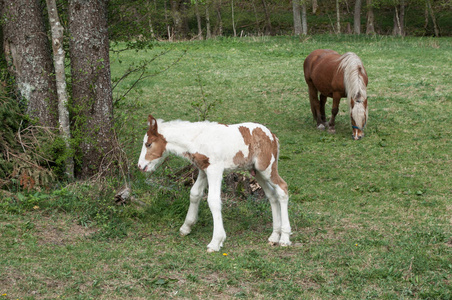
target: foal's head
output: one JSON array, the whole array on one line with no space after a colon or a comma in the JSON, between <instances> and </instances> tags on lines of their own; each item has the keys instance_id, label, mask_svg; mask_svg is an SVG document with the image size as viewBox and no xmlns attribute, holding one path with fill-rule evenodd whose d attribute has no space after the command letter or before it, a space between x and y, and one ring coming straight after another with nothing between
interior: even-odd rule
<instances>
[{"instance_id":1,"label":"foal's head","mask_svg":"<svg viewBox=\"0 0 452 300\"><path fill-rule=\"evenodd\" d=\"M138 167L145 172L153 172L157 167L163 160L165 156L166 145L167 143L165 139L162 135L158 133L158 128L157 121L152 115L148 115L148 123L149 127L147 132L144 137L143 144L141 152L138 163Z\"/></svg>"},{"instance_id":2,"label":"foal's head","mask_svg":"<svg viewBox=\"0 0 452 300\"><path fill-rule=\"evenodd\" d=\"M351 122L353 130L352 136L354 140L358 140L362 138L364 134L363 130L367 122L368 115L367 98L358 93L355 97L351 97L350 102L350 110Z\"/></svg>"}]
</instances>

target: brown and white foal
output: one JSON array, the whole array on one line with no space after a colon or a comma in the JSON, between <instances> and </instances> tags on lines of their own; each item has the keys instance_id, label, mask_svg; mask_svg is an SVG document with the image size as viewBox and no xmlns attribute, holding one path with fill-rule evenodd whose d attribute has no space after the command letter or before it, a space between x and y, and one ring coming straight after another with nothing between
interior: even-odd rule
<instances>
[{"instance_id":1,"label":"brown and white foal","mask_svg":"<svg viewBox=\"0 0 452 300\"><path fill-rule=\"evenodd\" d=\"M227 125L211 122L197 122L193 123L179 120L164 122L149 115L148 120L149 129L144 137L142 149L138 162L138 166L142 171L153 172L167 155L171 153L189 159L199 170L199 175L190 192L190 204L184 224L180 227L180 233L185 236L191 232L191 227L197 222L199 203L208 185L208 194L207 201L212 214L214 227L212 240L207 246L207 252L219 251L226 239L226 235L223 225L221 210L221 185L224 171L238 169L249 170L263 189L271 204L273 220L273 231L268 240L272 244L287 246L291 244L290 239L291 230L288 213L288 190L286 182L278 175L278 165L279 145L277 137L264 126L256 123L247 123Z\"/></svg>"}]
</instances>

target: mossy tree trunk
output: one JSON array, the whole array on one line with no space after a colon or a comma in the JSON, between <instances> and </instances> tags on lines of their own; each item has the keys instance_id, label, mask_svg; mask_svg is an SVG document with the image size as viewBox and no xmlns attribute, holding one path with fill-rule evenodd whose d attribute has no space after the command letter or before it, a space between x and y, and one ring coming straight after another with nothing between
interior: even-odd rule
<instances>
[{"instance_id":1,"label":"mossy tree trunk","mask_svg":"<svg viewBox=\"0 0 452 300\"><path fill-rule=\"evenodd\" d=\"M44 26L43 7L41 7L39 0L5 0L1 2L1 8L4 52L9 65L9 72L15 77L19 96L26 105L26 113L33 118L38 120L41 125L47 126L56 127L57 123L57 97L55 80L49 42L47 36Z\"/></svg>"},{"instance_id":2,"label":"mossy tree trunk","mask_svg":"<svg viewBox=\"0 0 452 300\"><path fill-rule=\"evenodd\" d=\"M113 106L109 54L109 43L107 29L107 0L69 0L69 9L70 53L72 81L73 121L75 128L72 132L74 137L79 143L79 150L77 158L76 178L87 178L99 172L106 171L104 167L111 162L104 161L105 156L112 150L112 130Z\"/></svg>"}]
</instances>

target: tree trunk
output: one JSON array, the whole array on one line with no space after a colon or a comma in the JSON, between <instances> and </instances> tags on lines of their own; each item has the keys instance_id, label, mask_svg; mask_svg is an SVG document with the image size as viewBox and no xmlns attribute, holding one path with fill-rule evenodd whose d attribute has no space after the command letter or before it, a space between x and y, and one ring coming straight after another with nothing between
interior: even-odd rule
<instances>
[{"instance_id":1,"label":"tree trunk","mask_svg":"<svg viewBox=\"0 0 452 300\"><path fill-rule=\"evenodd\" d=\"M375 34L374 20L373 5L372 0L366 0L367 12L366 32L366 34L370 35L371 34Z\"/></svg>"},{"instance_id":2,"label":"tree trunk","mask_svg":"<svg viewBox=\"0 0 452 300\"><path fill-rule=\"evenodd\" d=\"M435 36L438 37L440 36L440 32L438 27L437 25L436 18L433 11L430 0L426 0L426 4L428 8L429 13L432 20L433 25L434 29Z\"/></svg>"},{"instance_id":3,"label":"tree trunk","mask_svg":"<svg viewBox=\"0 0 452 300\"><path fill-rule=\"evenodd\" d=\"M355 4L354 13L354 33L359 35L360 33L361 35L361 0L356 0Z\"/></svg>"},{"instance_id":4,"label":"tree trunk","mask_svg":"<svg viewBox=\"0 0 452 300\"><path fill-rule=\"evenodd\" d=\"M208 3L207 2L205 10L206 14L206 39L211 39L212 36L211 31L211 26L210 19L209 8L210 8Z\"/></svg>"},{"instance_id":5,"label":"tree trunk","mask_svg":"<svg viewBox=\"0 0 452 300\"><path fill-rule=\"evenodd\" d=\"M107 28L107 0L70 0L68 14L69 19L71 71L72 79L72 94L75 128L72 132L76 140L80 141L79 150L80 164L76 171L76 178L87 178L97 173L106 171L107 162L103 161L104 157L111 151L113 142L112 134L113 105L109 56L109 44Z\"/></svg>"},{"instance_id":6,"label":"tree trunk","mask_svg":"<svg viewBox=\"0 0 452 300\"><path fill-rule=\"evenodd\" d=\"M316 0L312 0L312 13L315 14L316 14L318 7L318 1Z\"/></svg>"},{"instance_id":7,"label":"tree trunk","mask_svg":"<svg viewBox=\"0 0 452 300\"><path fill-rule=\"evenodd\" d=\"M151 38L154 39L155 39L155 35L153 26L152 21L152 4L150 0L148 0L147 3L147 15L149 27L149 30L151 34Z\"/></svg>"},{"instance_id":8,"label":"tree trunk","mask_svg":"<svg viewBox=\"0 0 452 300\"><path fill-rule=\"evenodd\" d=\"M336 25L337 34L340 34L341 33L340 16L340 9L339 0L336 0L336 18L337 16Z\"/></svg>"},{"instance_id":9,"label":"tree trunk","mask_svg":"<svg viewBox=\"0 0 452 300\"><path fill-rule=\"evenodd\" d=\"M294 34L297 35L301 35L302 31L301 17L300 12L301 9L299 0L292 0L293 11L294 29Z\"/></svg>"},{"instance_id":10,"label":"tree trunk","mask_svg":"<svg viewBox=\"0 0 452 300\"><path fill-rule=\"evenodd\" d=\"M265 30L265 34L267 35L271 35L273 34L273 30L271 22L270 14L267 5L266 0L262 0L263 8L264 8L266 29Z\"/></svg>"},{"instance_id":11,"label":"tree trunk","mask_svg":"<svg viewBox=\"0 0 452 300\"><path fill-rule=\"evenodd\" d=\"M171 10L173 19L174 27L174 35L176 39L183 39L188 37L188 21L186 11L186 5L184 1L185 0L171 0Z\"/></svg>"},{"instance_id":12,"label":"tree trunk","mask_svg":"<svg viewBox=\"0 0 452 300\"><path fill-rule=\"evenodd\" d=\"M203 40L202 26L201 22L201 18L199 10L198 0L194 0L195 8L196 20L197 18L198 33L197 37L199 40Z\"/></svg>"},{"instance_id":13,"label":"tree trunk","mask_svg":"<svg viewBox=\"0 0 452 300\"><path fill-rule=\"evenodd\" d=\"M217 28L216 33L218 36L222 36L223 34L223 27L221 11L222 2L223 1L219 0L217 2L216 8L217 14Z\"/></svg>"},{"instance_id":14,"label":"tree trunk","mask_svg":"<svg viewBox=\"0 0 452 300\"><path fill-rule=\"evenodd\" d=\"M255 2L255 0L252 0L253 9L255 18L255 28L257 35L260 35L261 32L259 24L259 19L257 10Z\"/></svg>"},{"instance_id":15,"label":"tree trunk","mask_svg":"<svg viewBox=\"0 0 452 300\"><path fill-rule=\"evenodd\" d=\"M231 0L231 8L232 20L232 24L234 36L235 37L237 36L236 31L235 23L234 8L234 2L235 1Z\"/></svg>"},{"instance_id":16,"label":"tree trunk","mask_svg":"<svg viewBox=\"0 0 452 300\"><path fill-rule=\"evenodd\" d=\"M168 16L167 0L164 0L164 14L165 24L167 32L168 37L168 41L172 41L173 39L173 37L171 31L171 26L169 25Z\"/></svg>"},{"instance_id":17,"label":"tree trunk","mask_svg":"<svg viewBox=\"0 0 452 300\"><path fill-rule=\"evenodd\" d=\"M400 0L400 5L396 5L395 7L394 20L393 35L398 36L403 36L405 35L404 28L405 5L404 0Z\"/></svg>"},{"instance_id":18,"label":"tree trunk","mask_svg":"<svg viewBox=\"0 0 452 300\"><path fill-rule=\"evenodd\" d=\"M64 29L60 22L55 0L46 0L50 26L51 26L52 42L56 84L58 99L58 111L59 129L60 133L65 143L67 151L70 149L70 141L71 136L70 129L70 125L66 84L65 69L65 52L63 46L64 34L63 36ZM74 179L74 161L72 156L68 156L66 160L66 173L69 179Z\"/></svg>"},{"instance_id":19,"label":"tree trunk","mask_svg":"<svg viewBox=\"0 0 452 300\"><path fill-rule=\"evenodd\" d=\"M43 7L40 7L40 0L3 0L1 16L2 14L3 41L5 56L9 65L9 72L16 78L17 89L22 101L26 101L26 113L35 119L38 119L40 124L46 126L56 127L57 123L57 99L55 79L53 75L53 67L50 49L42 15Z\"/></svg>"},{"instance_id":20,"label":"tree trunk","mask_svg":"<svg viewBox=\"0 0 452 300\"><path fill-rule=\"evenodd\" d=\"M308 33L307 16L306 0L303 0L302 5L302 33L303 35L307 35Z\"/></svg>"}]
</instances>

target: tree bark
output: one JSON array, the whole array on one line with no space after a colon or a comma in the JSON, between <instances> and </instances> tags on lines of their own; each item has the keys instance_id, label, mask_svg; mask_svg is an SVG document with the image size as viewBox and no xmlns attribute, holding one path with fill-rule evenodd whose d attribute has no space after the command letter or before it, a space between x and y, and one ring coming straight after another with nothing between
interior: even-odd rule
<instances>
[{"instance_id":1,"label":"tree bark","mask_svg":"<svg viewBox=\"0 0 452 300\"><path fill-rule=\"evenodd\" d=\"M185 0L171 0L171 10L173 19L174 27L174 35L176 39L183 39L188 37L188 21L186 13L186 5L184 1Z\"/></svg>"},{"instance_id":2,"label":"tree bark","mask_svg":"<svg viewBox=\"0 0 452 300\"><path fill-rule=\"evenodd\" d=\"M231 8L232 20L232 24L234 36L235 37L237 36L235 24L234 6L234 2L235 1L231 0Z\"/></svg>"},{"instance_id":3,"label":"tree bark","mask_svg":"<svg viewBox=\"0 0 452 300\"><path fill-rule=\"evenodd\" d=\"M372 0L366 0L367 12L366 32L366 34L370 35L371 34L375 34L374 19L375 21L373 10L373 5Z\"/></svg>"},{"instance_id":4,"label":"tree bark","mask_svg":"<svg viewBox=\"0 0 452 300\"><path fill-rule=\"evenodd\" d=\"M197 37L199 40L203 40L202 26L201 22L201 18L199 10L198 0L194 0L195 9L196 19L197 19L198 33Z\"/></svg>"},{"instance_id":5,"label":"tree bark","mask_svg":"<svg viewBox=\"0 0 452 300\"><path fill-rule=\"evenodd\" d=\"M294 25L294 34L297 35L301 35L302 31L301 16L300 12L301 8L300 4L300 0L292 0L293 15Z\"/></svg>"},{"instance_id":6,"label":"tree bark","mask_svg":"<svg viewBox=\"0 0 452 300\"><path fill-rule=\"evenodd\" d=\"M216 35L221 36L223 35L223 27L221 11L222 4L222 0L217 0L216 8L217 14L217 26Z\"/></svg>"},{"instance_id":7,"label":"tree bark","mask_svg":"<svg viewBox=\"0 0 452 300\"><path fill-rule=\"evenodd\" d=\"M273 34L273 30L271 22L270 14L267 5L266 0L262 0L263 8L264 8L265 18L265 25L266 23L265 30L265 34L267 35L271 35Z\"/></svg>"},{"instance_id":8,"label":"tree bark","mask_svg":"<svg viewBox=\"0 0 452 300\"><path fill-rule=\"evenodd\" d=\"M40 5L40 0L4 0L2 4L2 19L4 53L9 65L9 71L16 79L17 89L22 101L26 102L26 113L33 118L39 120L40 125L56 127L57 123L57 99L55 79L53 75L53 67L49 45L42 14L43 9Z\"/></svg>"},{"instance_id":9,"label":"tree bark","mask_svg":"<svg viewBox=\"0 0 452 300\"><path fill-rule=\"evenodd\" d=\"M404 0L401 0L399 5L395 5L395 11L393 20L394 24L393 31L393 35L398 36L404 36L405 34L404 25L405 5Z\"/></svg>"},{"instance_id":10,"label":"tree bark","mask_svg":"<svg viewBox=\"0 0 452 300\"><path fill-rule=\"evenodd\" d=\"M303 0L302 5L302 33L303 35L307 35L308 33L307 16L306 0Z\"/></svg>"},{"instance_id":11,"label":"tree bark","mask_svg":"<svg viewBox=\"0 0 452 300\"><path fill-rule=\"evenodd\" d=\"M361 35L361 7L362 5L361 0L357 0L355 1L354 14L354 33L359 35L360 33Z\"/></svg>"},{"instance_id":12,"label":"tree bark","mask_svg":"<svg viewBox=\"0 0 452 300\"><path fill-rule=\"evenodd\" d=\"M341 33L340 16L340 9L339 0L337 0L335 1L336 5L336 18L337 18L336 22L336 26L337 34L340 34Z\"/></svg>"},{"instance_id":13,"label":"tree bark","mask_svg":"<svg viewBox=\"0 0 452 300\"><path fill-rule=\"evenodd\" d=\"M430 0L426 0L426 4L433 24L435 36L438 37L440 36L440 33L439 28L437 24L435 15L431 5L431 1Z\"/></svg>"},{"instance_id":14,"label":"tree bark","mask_svg":"<svg viewBox=\"0 0 452 300\"><path fill-rule=\"evenodd\" d=\"M206 14L206 39L211 39L212 35L211 30L210 16L209 12L209 8L210 8L208 3L207 2L205 10Z\"/></svg>"},{"instance_id":15,"label":"tree bark","mask_svg":"<svg viewBox=\"0 0 452 300\"><path fill-rule=\"evenodd\" d=\"M60 22L55 0L46 0L50 26L51 27L52 41L53 54L55 73L57 96L58 94L58 109L59 131L65 143L67 150L70 150L70 137L71 139L67 91L66 87L65 66L65 52L63 46L64 34L63 36L64 29ZM68 156L66 160L66 174L70 180L74 178L74 161L72 156Z\"/></svg>"},{"instance_id":16,"label":"tree bark","mask_svg":"<svg viewBox=\"0 0 452 300\"><path fill-rule=\"evenodd\" d=\"M107 0L70 0L68 13L69 17L71 71L72 77L72 93L75 128L72 133L76 139L80 141L79 150L80 164L76 170L76 178L87 178L97 173L106 171L106 163L102 164L103 157L112 150L113 141L112 136L113 103L109 57L109 44L107 28Z\"/></svg>"},{"instance_id":17,"label":"tree bark","mask_svg":"<svg viewBox=\"0 0 452 300\"><path fill-rule=\"evenodd\" d=\"M316 0L312 0L312 13L315 14L316 14L318 7L318 1Z\"/></svg>"}]
</instances>

